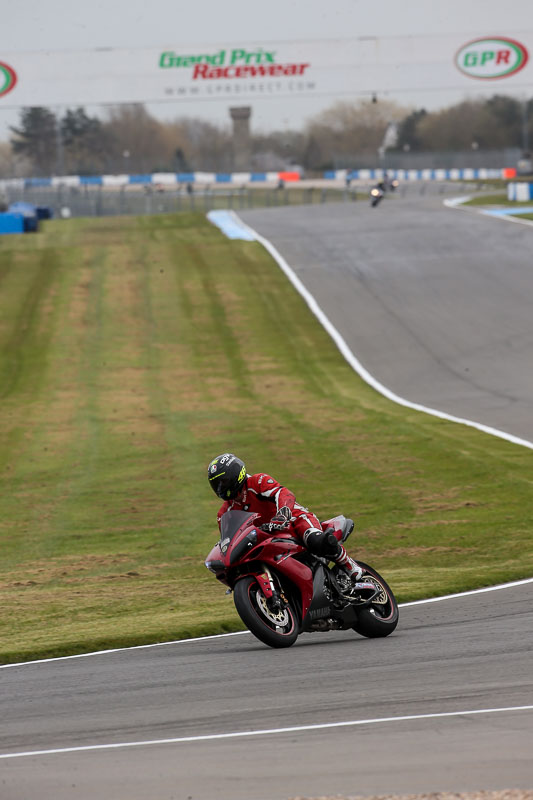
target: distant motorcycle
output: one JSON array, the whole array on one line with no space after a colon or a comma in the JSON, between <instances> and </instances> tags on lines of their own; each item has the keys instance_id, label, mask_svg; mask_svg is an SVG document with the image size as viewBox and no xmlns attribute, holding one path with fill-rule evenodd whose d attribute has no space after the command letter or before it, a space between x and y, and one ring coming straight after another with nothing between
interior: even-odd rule
<instances>
[{"instance_id":1,"label":"distant motorcycle","mask_svg":"<svg viewBox=\"0 0 533 800\"><path fill-rule=\"evenodd\" d=\"M370 190L370 201L371 207L376 207L380 203L384 196L384 189L379 184L375 186Z\"/></svg>"},{"instance_id":2,"label":"distant motorcycle","mask_svg":"<svg viewBox=\"0 0 533 800\"><path fill-rule=\"evenodd\" d=\"M356 583L337 565L329 566L329 560L312 555L290 532L270 524L258 527L259 514L229 509L221 518L221 537L209 554L205 563L208 569L233 592L235 607L243 622L260 641L274 648L290 647L302 632L352 629L361 635L372 638L388 636L396 629L399 616L398 606L391 589L377 571L358 560L364 574ZM339 541L346 541L355 524L343 514L322 523L323 529L331 531Z\"/></svg>"}]
</instances>

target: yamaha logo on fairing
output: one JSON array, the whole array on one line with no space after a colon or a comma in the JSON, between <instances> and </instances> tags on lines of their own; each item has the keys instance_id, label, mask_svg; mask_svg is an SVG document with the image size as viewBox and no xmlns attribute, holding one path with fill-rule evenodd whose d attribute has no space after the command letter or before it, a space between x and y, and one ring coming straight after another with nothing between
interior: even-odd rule
<instances>
[{"instance_id":1,"label":"yamaha logo on fairing","mask_svg":"<svg viewBox=\"0 0 533 800\"><path fill-rule=\"evenodd\" d=\"M309 613L312 619L313 618L320 618L326 616L328 616L330 612L330 607L328 606L326 607L322 607L318 609L312 610Z\"/></svg>"}]
</instances>

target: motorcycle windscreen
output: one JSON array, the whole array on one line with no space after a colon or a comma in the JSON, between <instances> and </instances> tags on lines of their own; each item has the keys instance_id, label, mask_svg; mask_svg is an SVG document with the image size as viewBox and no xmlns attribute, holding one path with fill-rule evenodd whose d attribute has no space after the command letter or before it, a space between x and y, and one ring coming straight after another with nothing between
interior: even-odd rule
<instances>
[{"instance_id":1,"label":"motorcycle windscreen","mask_svg":"<svg viewBox=\"0 0 533 800\"><path fill-rule=\"evenodd\" d=\"M237 510L229 510L222 516L220 525L221 539L222 541L231 540L246 521L248 519L255 518L259 516L259 515L249 512Z\"/></svg>"}]
</instances>

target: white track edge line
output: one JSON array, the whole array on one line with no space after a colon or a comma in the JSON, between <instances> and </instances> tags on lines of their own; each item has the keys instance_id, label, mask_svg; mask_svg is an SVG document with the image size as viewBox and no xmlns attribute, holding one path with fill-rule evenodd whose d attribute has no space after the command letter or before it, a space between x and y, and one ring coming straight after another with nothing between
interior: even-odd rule
<instances>
[{"instance_id":1,"label":"white track edge line","mask_svg":"<svg viewBox=\"0 0 533 800\"><path fill-rule=\"evenodd\" d=\"M339 728L353 727L367 725L457 717L499 713L509 713L533 710L533 705L520 706L433 713L336 722L330 723L320 723L291 727L232 732L216 734L211 734L163 739L93 745L77 746L44 750L28 751L0 754L0 759L9 759L81 752L123 749L136 747L221 740L293 733Z\"/></svg>"},{"instance_id":2,"label":"white track edge line","mask_svg":"<svg viewBox=\"0 0 533 800\"><path fill-rule=\"evenodd\" d=\"M0 665L0 670L10 668L61 661L84 658L123 652L168 646L183 643L190 643L247 634L249 630L210 635L198 637L174 640L134 646L108 649L104 650L57 657L40 659L29 661Z\"/></svg>"},{"instance_id":3,"label":"white track edge line","mask_svg":"<svg viewBox=\"0 0 533 800\"><path fill-rule=\"evenodd\" d=\"M64 656L0 665L0 670L16 667L22 667L39 664L70 660L131 651L207 641L216 639L249 634L249 630L241 631L190 638L128 647L110 649ZM400 603L398 608L404 608L417 605L422 605L484 593L506 589L533 583L533 577L497 585L425 599Z\"/></svg>"},{"instance_id":4,"label":"white track edge line","mask_svg":"<svg viewBox=\"0 0 533 800\"><path fill-rule=\"evenodd\" d=\"M399 604L399 607L403 608L418 605L426 604L474 595L510 588L533 583L533 578L528 578L502 584L499 584L494 586L484 587L478 589L465 591L437 597L414 601L411 601Z\"/></svg>"}]
</instances>

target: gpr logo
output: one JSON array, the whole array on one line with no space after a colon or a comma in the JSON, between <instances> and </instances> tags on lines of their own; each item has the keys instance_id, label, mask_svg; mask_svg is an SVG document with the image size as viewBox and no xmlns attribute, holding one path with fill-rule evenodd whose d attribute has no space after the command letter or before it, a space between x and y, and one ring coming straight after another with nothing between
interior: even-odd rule
<instances>
[{"instance_id":1,"label":"gpr logo","mask_svg":"<svg viewBox=\"0 0 533 800\"><path fill-rule=\"evenodd\" d=\"M460 48L455 57L456 66L464 74L474 78L488 80L509 77L515 74L526 66L529 57L526 47L517 41L503 37L493 37L473 40Z\"/></svg>"},{"instance_id":2,"label":"gpr logo","mask_svg":"<svg viewBox=\"0 0 533 800\"><path fill-rule=\"evenodd\" d=\"M11 91L15 87L17 80L17 76L15 70L9 65L3 62L0 62L0 98Z\"/></svg>"}]
</instances>

